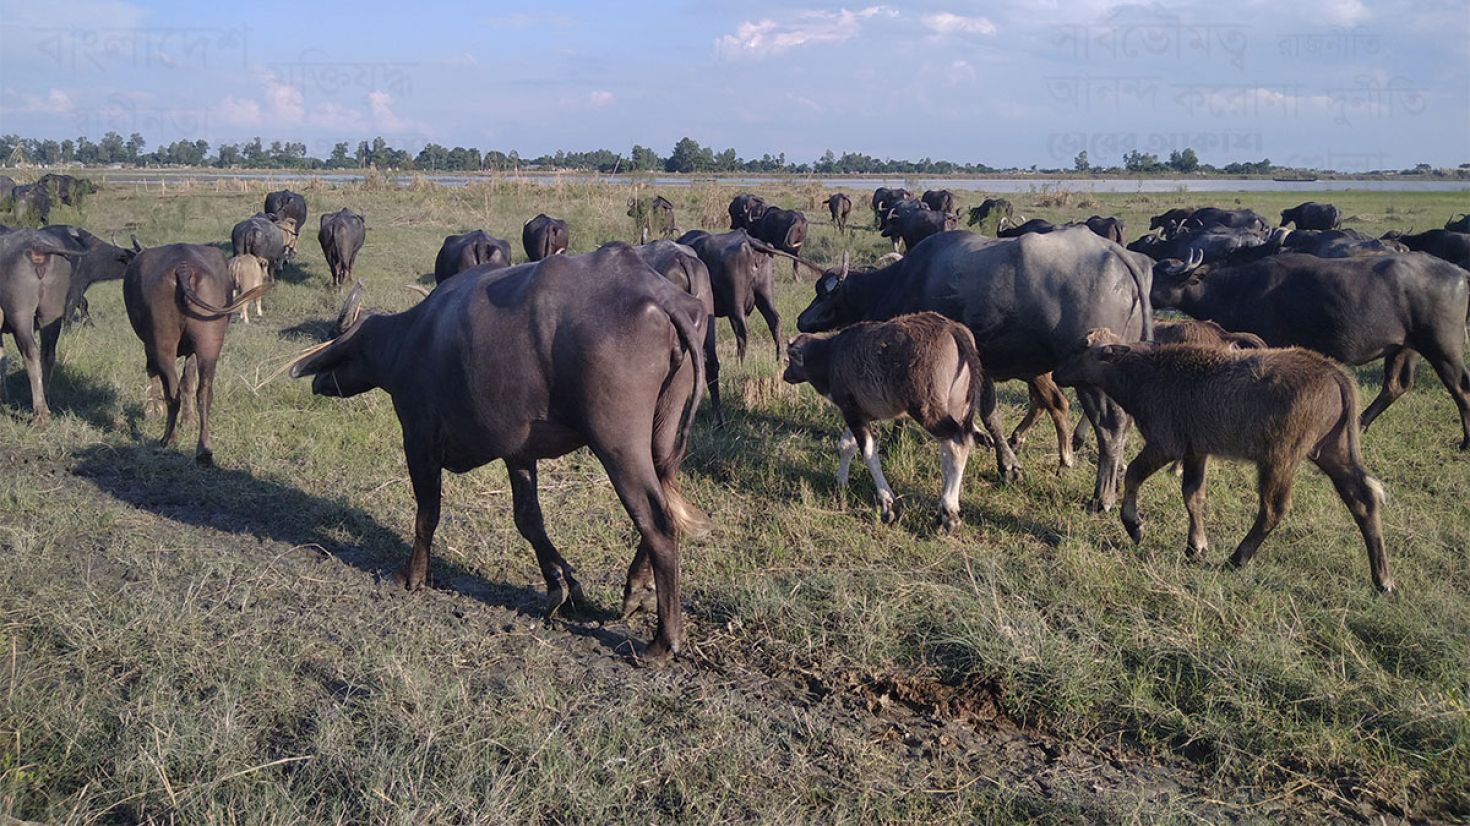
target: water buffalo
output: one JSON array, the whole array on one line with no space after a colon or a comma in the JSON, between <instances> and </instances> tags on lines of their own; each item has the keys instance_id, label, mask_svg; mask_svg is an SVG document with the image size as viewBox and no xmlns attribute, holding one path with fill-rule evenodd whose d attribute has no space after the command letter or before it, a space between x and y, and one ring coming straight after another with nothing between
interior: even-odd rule
<instances>
[{"instance_id":1,"label":"water buffalo","mask_svg":"<svg viewBox=\"0 0 1470 826\"><path fill-rule=\"evenodd\" d=\"M786 345L775 303L772 256L761 252L759 247L765 246L742 229L716 235L700 230L693 230L680 237L678 243L693 249L708 269L714 297L715 317L728 318L736 339L738 359L744 360L748 338L746 320L752 311L759 311L771 332L779 360L785 361Z\"/></svg>"},{"instance_id":2,"label":"water buffalo","mask_svg":"<svg viewBox=\"0 0 1470 826\"><path fill-rule=\"evenodd\" d=\"M1284 227L1293 222L1298 230L1336 230L1340 224L1340 211L1335 205L1309 201L1281 212L1280 226Z\"/></svg>"},{"instance_id":3,"label":"water buffalo","mask_svg":"<svg viewBox=\"0 0 1470 826\"><path fill-rule=\"evenodd\" d=\"M491 236L482 230L475 230L465 233L446 237L436 257L434 272L434 277L437 284L462 271L481 266L493 269L511 266L511 248L508 242Z\"/></svg>"},{"instance_id":4,"label":"water buffalo","mask_svg":"<svg viewBox=\"0 0 1470 826\"><path fill-rule=\"evenodd\" d=\"M296 243L296 235L306 226L307 214L307 206L304 196L289 189L267 193L262 212L288 218L294 221L294 232L286 239L288 254L294 258Z\"/></svg>"},{"instance_id":5,"label":"water buffalo","mask_svg":"<svg viewBox=\"0 0 1470 826\"><path fill-rule=\"evenodd\" d=\"M10 204L13 217L17 224L29 227L33 226L38 227L49 223L51 210L55 204L49 189L38 184L17 185L12 191Z\"/></svg>"},{"instance_id":6,"label":"water buffalo","mask_svg":"<svg viewBox=\"0 0 1470 826\"><path fill-rule=\"evenodd\" d=\"M1227 209L1212 207L1205 207L1194 211L1181 223L1180 230L1207 229L1213 227L1221 227L1248 230L1263 234L1269 230L1269 223L1260 215L1249 209Z\"/></svg>"},{"instance_id":7,"label":"water buffalo","mask_svg":"<svg viewBox=\"0 0 1470 826\"><path fill-rule=\"evenodd\" d=\"M1010 221L1014 216L1014 208L1009 200L1002 198L987 198L978 206L970 209L968 215L968 226L980 226L993 214L998 215L998 230L1002 221Z\"/></svg>"},{"instance_id":8,"label":"water buffalo","mask_svg":"<svg viewBox=\"0 0 1470 826\"><path fill-rule=\"evenodd\" d=\"M37 185L47 189L61 204L71 206L80 206L85 196L97 192L97 187L91 180L63 174L49 173L38 179Z\"/></svg>"},{"instance_id":9,"label":"water buffalo","mask_svg":"<svg viewBox=\"0 0 1470 826\"><path fill-rule=\"evenodd\" d=\"M684 641L678 572L679 534L698 528L704 516L678 492L675 478L685 452L703 381L702 331L706 310L701 302L654 272L627 245L611 244L584 256L550 256L537 263L502 269L474 268L448 280L415 307L401 313L366 315L346 333L292 365L293 377L313 376L312 389L317 395L349 397L380 387L390 395L402 428L404 453L417 504L412 554L395 579L411 591L426 583L432 540L440 518L442 470L463 473L498 459L504 461L510 478L515 526L534 549L546 585L549 610L586 602L573 570L547 536L537 495L537 463L588 446L600 460L641 538L625 584L624 614L656 606L658 629L645 655L661 661L678 652Z\"/></svg>"},{"instance_id":10,"label":"water buffalo","mask_svg":"<svg viewBox=\"0 0 1470 826\"><path fill-rule=\"evenodd\" d=\"M236 224L231 231L232 256L250 254L267 261L270 266L270 276L273 280L280 274L288 257L287 244L287 231L294 222L294 218L268 213L259 213Z\"/></svg>"},{"instance_id":11,"label":"water buffalo","mask_svg":"<svg viewBox=\"0 0 1470 826\"><path fill-rule=\"evenodd\" d=\"M11 333L25 365L31 388L34 421L41 425L51 418L44 389L54 369L57 344L62 326L65 301L70 287L73 260L85 253L81 238L37 230L17 230L0 235L0 405L5 403L6 359L2 334Z\"/></svg>"},{"instance_id":12,"label":"water buffalo","mask_svg":"<svg viewBox=\"0 0 1470 826\"><path fill-rule=\"evenodd\" d=\"M725 419L719 393L719 363L716 344L714 294L709 270L693 248L668 240L660 240L633 248L654 271L699 300L706 310L707 319L704 328L704 344L703 349L706 365L706 387L711 399L711 407L717 426L724 427Z\"/></svg>"},{"instance_id":13,"label":"water buffalo","mask_svg":"<svg viewBox=\"0 0 1470 826\"><path fill-rule=\"evenodd\" d=\"M727 210L731 220L730 229L739 229L752 230L767 209L767 205L761 197L749 194L741 194L733 198Z\"/></svg>"},{"instance_id":14,"label":"water buffalo","mask_svg":"<svg viewBox=\"0 0 1470 826\"><path fill-rule=\"evenodd\" d=\"M16 181L12 177L5 175L0 175L0 204L8 204L17 185Z\"/></svg>"},{"instance_id":15,"label":"water buffalo","mask_svg":"<svg viewBox=\"0 0 1470 826\"><path fill-rule=\"evenodd\" d=\"M905 210L894 210L896 214L887 222L881 234L892 239L896 248L901 239L906 251L910 251L922 240L938 233L958 229L958 217L952 214L927 208Z\"/></svg>"},{"instance_id":16,"label":"water buffalo","mask_svg":"<svg viewBox=\"0 0 1470 826\"><path fill-rule=\"evenodd\" d=\"M751 231L751 235L777 249L793 256L799 255L808 233L808 223L804 214L797 210L788 210L776 207L768 207ZM793 278L796 277L798 264L793 260Z\"/></svg>"},{"instance_id":17,"label":"water buffalo","mask_svg":"<svg viewBox=\"0 0 1470 826\"><path fill-rule=\"evenodd\" d=\"M1187 260L1197 252L1204 263L1213 264L1227 259L1244 250L1250 250L1267 244L1268 238L1255 230L1217 227L1182 231L1166 237L1146 235L1127 245L1127 249L1145 254L1156 260L1180 259Z\"/></svg>"},{"instance_id":18,"label":"water buffalo","mask_svg":"<svg viewBox=\"0 0 1470 826\"><path fill-rule=\"evenodd\" d=\"M1279 242L1279 251L1304 253L1323 258L1338 258L1392 254L1410 251L1408 247L1395 241L1374 239L1354 230L1300 230L1291 232Z\"/></svg>"},{"instance_id":19,"label":"water buffalo","mask_svg":"<svg viewBox=\"0 0 1470 826\"><path fill-rule=\"evenodd\" d=\"M1091 329L1107 326L1135 340L1152 338L1149 262L1080 227L1047 234L1033 234L1010 240L993 240L962 231L945 232L928 239L897 263L868 273L829 272L817 280L815 297L799 317L798 328L805 333L826 330L865 320L882 320L929 309L966 325L974 333L985 368L985 381L1037 378L1051 371ZM1078 387L1078 394L1089 419L1100 434L1100 460L1091 508L1108 509L1114 504L1128 422L1126 415L1094 387ZM997 461L1002 478L1015 479L1020 470L1004 445L997 444Z\"/></svg>"},{"instance_id":20,"label":"water buffalo","mask_svg":"<svg viewBox=\"0 0 1470 826\"><path fill-rule=\"evenodd\" d=\"M668 239L677 233L673 203L659 195L650 199L646 197L628 199L628 217L633 218L639 233L641 244L646 244L655 233L661 238Z\"/></svg>"},{"instance_id":21,"label":"water buffalo","mask_svg":"<svg viewBox=\"0 0 1470 826\"><path fill-rule=\"evenodd\" d=\"M332 274L334 286L340 287L352 278L352 270L357 255L365 241L365 217L344 207L335 213L321 215L318 240Z\"/></svg>"},{"instance_id":22,"label":"water buffalo","mask_svg":"<svg viewBox=\"0 0 1470 826\"><path fill-rule=\"evenodd\" d=\"M141 250L129 264L123 282L124 301L131 325L144 347L146 373L150 380L149 405L151 411L159 401L167 404L167 423L160 445L173 444L182 406L185 422L192 418L188 397L196 384L199 437L195 459L203 467L214 464L209 425L215 371L232 315L270 289L269 282L244 293L229 303L234 286L224 254L215 246L176 244ZM177 374L177 359L187 359L181 382Z\"/></svg>"},{"instance_id":23,"label":"water buffalo","mask_svg":"<svg viewBox=\"0 0 1470 826\"><path fill-rule=\"evenodd\" d=\"M845 232L848 218L852 207L851 199L844 193L839 192L833 194L828 198L827 203L833 222L838 228L840 232Z\"/></svg>"},{"instance_id":24,"label":"water buffalo","mask_svg":"<svg viewBox=\"0 0 1470 826\"><path fill-rule=\"evenodd\" d=\"M998 238L1015 238L1029 234L1044 234L1051 233L1063 228L1063 226L1054 224L1044 219L1038 218L1033 218L1013 227L999 228L997 234Z\"/></svg>"},{"instance_id":25,"label":"water buffalo","mask_svg":"<svg viewBox=\"0 0 1470 826\"><path fill-rule=\"evenodd\" d=\"M1279 255L1237 266L1201 266L1197 255L1191 262L1165 261L1155 267L1152 292L1154 307L1174 307L1196 318L1213 320L1228 330L1253 333L1274 347L1301 346L1354 366L1384 358L1385 376L1381 393L1362 414L1364 428L1412 386L1417 355L1428 359L1459 409L1463 433L1462 450L1470 450L1470 373L1464 362L1467 311L1470 307L1470 288L1462 269L1426 254L1410 253L1372 257L1330 259L1300 254Z\"/></svg>"},{"instance_id":26,"label":"water buffalo","mask_svg":"<svg viewBox=\"0 0 1470 826\"><path fill-rule=\"evenodd\" d=\"M135 239L131 250L111 244L80 228L62 225L47 226L43 231L54 235L65 243L79 242L86 252L73 261L70 285L67 295L63 315L66 324L74 319L83 323L90 322L89 308L85 294L92 284L102 281L119 280L123 277L127 265L141 248Z\"/></svg>"},{"instance_id":27,"label":"water buffalo","mask_svg":"<svg viewBox=\"0 0 1470 826\"><path fill-rule=\"evenodd\" d=\"M529 261L536 262L560 253L564 253L569 245L569 231L567 223L560 219L552 218L542 212L524 223L522 233L523 247Z\"/></svg>"},{"instance_id":28,"label":"water buffalo","mask_svg":"<svg viewBox=\"0 0 1470 826\"><path fill-rule=\"evenodd\" d=\"M946 190L926 190L919 199L930 209L942 213L956 213L956 200L952 191Z\"/></svg>"},{"instance_id":29,"label":"water buffalo","mask_svg":"<svg viewBox=\"0 0 1470 826\"><path fill-rule=\"evenodd\" d=\"M884 217L892 206L898 202L913 199L912 193L905 188L877 187L874 192L871 201L875 219L875 227L881 229L883 225Z\"/></svg>"},{"instance_id":30,"label":"water buffalo","mask_svg":"<svg viewBox=\"0 0 1470 826\"><path fill-rule=\"evenodd\" d=\"M1105 217L1093 215L1081 223L1098 235L1120 245L1124 244L1126 226L1124 220L1114 217Z\"/></svg>"},{"instance_id":31,"label":"water buffalo","mask_svg":"<svg viewBox=\"0 0 1470 826\"><path fill-rule=\"evenodd\" d=\"M1464 233L1470 233L1470 214L1462 214L1451 218L1446 223L1443 228L1446 230ZM3 187L0 187L0 192L3 192Z\"/></svg>"},{"instance_id":32,"label":"water buffalo","mask_svg":"<svg viewBox=\"0 0 1470 826\"><path fill-rule=\"evenodd\" d=\"M1411 250L1426 253L1450 262L1470 271L1470 234L1446 230L1429 230L1418 234L1406 234L1391 232L1384 234L1383 240L1396 242Z\"/></svg>"},{"instance_id":33,"label":"water buffalo","mask_svg":"<svg viewBox=\"0 0 1470 826\"><path fill-rule=\"evenodd\" d=\"M1191 208L1174 208L1151 218L1149 227L1149 231L1160 230L1163 238L1167 239L1179 232L1186 220L1192 215L1195 210Z\"/></svg>"}]
</instances>

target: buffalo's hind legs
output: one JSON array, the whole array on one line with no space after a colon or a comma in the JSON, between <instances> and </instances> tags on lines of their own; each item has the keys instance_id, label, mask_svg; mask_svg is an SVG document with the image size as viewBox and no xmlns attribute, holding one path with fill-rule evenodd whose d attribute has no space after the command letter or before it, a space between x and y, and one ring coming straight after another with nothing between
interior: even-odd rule
<instances>
[{"instance_id":1,"label":"buffalo's hind legs","mask_svg":"<svg viewBox=\"0 0 1470 826\"><path fill-rule=\"evenodd\" d=\"M574 569L558 552L546 532L537 489L537 469L535 461L515 462L507 460L506 465L512 488L514 519L517 530L533 547L547 587L546 604L548 615L554 616L569 600L574 608L586 608L586 601L581 584L573 577Z\"/></svg>"},{"instance_id":2,"label":"buffalo's hind legs","mask_svg":"<svg viewBox=\"0 0 1470 826\"><path fill-rule=\"evenodd\" d=\"M649 600L647 574L651 567L654 592L651 596L658 618L656 634L644 653L645 658L655 662L663 662L679 652L684 640L678 571L677 533L661 483L646 446L640 451L597 451L623 505L640 535L640 543L630 570L625 592L624 609L627 614L631 602L642 610Z\"/></svg>"}]
</instances>

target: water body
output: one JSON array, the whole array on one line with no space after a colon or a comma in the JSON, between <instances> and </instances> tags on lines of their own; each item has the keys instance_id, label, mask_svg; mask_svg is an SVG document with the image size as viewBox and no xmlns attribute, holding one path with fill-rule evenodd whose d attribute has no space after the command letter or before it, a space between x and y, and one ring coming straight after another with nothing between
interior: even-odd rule
<instances>
[{"instance_id":1,"label":"water body","mask_svg":"<svg viewBox=\"0 0 1470 826\"><path fill-rule=\"evenodd\" d=\"M706 184L713 180L725 185L744 187L817 182L834 189L871 190L881 186L1001 193L1026 193L1053 190L1106 193L1213 192L1320 192L1343 191L1470 192L1470 180L1348 180L1280 181L1256 179L1131 179L1109 178L1092 179L994 178L850 177L661 176L523 174L512 180L551 182L559 177L569 181L588 181L619 185L645 184L666 189ZM364 181L364 175L341 173L322 174L247 172L195 173L153 173L145 172L106 173L98 177L111 184L151 187L185 183L205 183L221 180L262 181L286 183L318 180L330 183L352 183ZM394 181L403 186L422 179L442 186L459 187L492 178L479 176L426 174L397 176Z\"/></svg>"}]
</instances>

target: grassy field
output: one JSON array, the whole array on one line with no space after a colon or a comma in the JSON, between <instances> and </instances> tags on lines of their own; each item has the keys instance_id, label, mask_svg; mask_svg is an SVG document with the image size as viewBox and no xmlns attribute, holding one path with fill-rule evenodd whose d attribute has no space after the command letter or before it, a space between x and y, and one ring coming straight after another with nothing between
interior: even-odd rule
<instances>
[{"instance_id":1,"label":"grassy field","mask_svg":"<svg viewBox=\"0 0 1470 826\"><path fill-rule=\"evenodd\" d=\"M310 216L299 256L251 324L232 326L215 390L215 470L194 466L192 428L176 450L154 447L163 423L146 418L142 349L129 328L115 281L89 294L95 324L63 334L49 426L31 426L25 377L12 358L9 405L0 420L0 555L0 816L59 823L942 821L946 822L1470 819L1470 457L1460 453L1453 405L1430 371L1365 437L1366 464L1389 488L1384 530L1400 597L1374 596L1358 531L1322 475L1304 469L1291 515L1244 571L1217 568L1255 516L1252 472L1215 462L1210 490L1211 560L1184 559L1186 519L1173 477L1157 475L1140 500L1150 533L1135 549L1114 515L1088 516L1092 455L1058 475L1049 429L1033 431L1020 484L998 487L990 458L972 461L956 534L936 535L929 522L939 488L938 448L913 426L886 427L881 443L889 480L909 505L900 525L878 524L872 484L860 469L846 494L835 488L837 414L809 389L784 386L762 324L743 365L720 328L728 427L716 432L702 415L682 487L714 517L713 534L682 549L690 651L666 670L631 667L628 638L647 640L651 626L614 617L635 534L596 461L584 451L541 465L547 527L606 614L546 622L534 556L515 530L502 467L448 477L431 590L405 595L382 581L405 557L414 507L388 396L322 400L275 371L325 334L340 305L314 237L317 215L346 205L365 212L370 230L357 266L373 306L401 310L419 298L399 285L423 278L444 235L480 226L518 246L520 222L541 210L570 221L573 253L633 235L624 189L568 179L548 184L495 182L464 188L307 185ZM114 187L53 219L155 243L226 243L231 225L259 209L266 185L225 182L143 191ZM1465 208L1463 194L1343 193L1330 196L1357 229L1426 228ZM1116 213L1139 235L1150 215L1200 196L1064 192L1011 196L1021 213L1055 220ZM812 216L811 259L873 261L888 245L869 229L841 238L826 221L820 184L773 184L761 194ZM731 189L713 184L669 191L683 228L723 226ZM789 335L813 288L781 266L780 309ZM1285 193L1211 198L1271 215L1302 198ZM1008 423L1021 415L1024 387L1003 388ZM855 224L870 223L865 193L853 193ZM1365 396L1378 390L1377 370L1360 369Z\"/></svg>"}]
</instances>

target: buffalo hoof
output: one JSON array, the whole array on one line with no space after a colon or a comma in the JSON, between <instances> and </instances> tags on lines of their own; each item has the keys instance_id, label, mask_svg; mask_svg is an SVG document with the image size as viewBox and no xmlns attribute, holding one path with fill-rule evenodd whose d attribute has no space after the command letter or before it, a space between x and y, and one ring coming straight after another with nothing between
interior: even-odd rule
<instances>
[{"instance_id":1,"label":"buffalo hoof","mask_svg":"<svg viewBox=\"0 0 1470 826\"><path fill-rule=\"evenodd\" d=\"M1001 482L1005 484L1013 484L1018 483L1023 480L1024 475L1023 468L1019 465L1012 465L1009 467L1001 467L998 471Z\"/></svg>"},{"instance_id":2,"label":"buffalo hoof","mask_svg":"<svg viewBox=\"0 0 1470 826\"><path fill-rule=\"evenodd\" d=\"M1470 452L1470 438L1468 438L1459 445L1459 450L1465 452Z\"/></svg>"},{"instance_id":3,"label":"buffalo hoof","mask_svg":"<svg viewBox=\"0 0 1470 826\"><path fill-rule=\"evenodd\" d=\"M1399 593L1393 580L1390 578L1382 582L1374 585L1379 594L1388 597L1397 597Z\"/></svg>"},{"instance_id":4,"label":"buffalo hoof","mask_svg":"<svg viewBox=\"0 0 1470 826\"><path fill-rule=\"evenodd\" d=\"M656 591L653 587L640 586L626 592L623 601L621 617L626 620L642 612L653 614L657 613L657 602Z\"/></svg>"},{"instance_id":5,"label":"buffalo hoof","mask_svg":"<svg viewBox=\"0 0 1470 826\"><path fill-rule=\"evenodd\" d=\"M37 427L41 427L50 423L51 415L48 410L43 409L35 413L32 424Z\"/></svg>"},{"instance_id":6,"label":"buffalo hoof","mask_svg":"<svg viewBox=\"0 0 1470 826\"><path fill-rule=\"evenodd\" d=\"M1187 544L1185 552L1187 558L1191 560L1196 560L1203 559L1207 552L1208 548L1207 544L1197 547Z\"/></svg>"},{"instance_id":7,"label":"buffalo hoof","mask_svg":"<svg viewBox=\"0 0 1470 826\"><path fill-rule=\"evenodd\" d=\"M212 452L201 452L196 455L195 459L197 466L209 468L214 466L214 462Z\"/></svg>"},{"instance_id":8,"label":"buffalo hoof","mask_svg":"<svg viewBox=\"0 0 1470 826\"><path fill-rule=\"evenodd\" d=\"M894 499L892 502L884 504L881 511L881 520L883 524L890 525L898 522L901 517L902 511L902 499Z\"/></svg>"},{"instance_id":9,"label":"buffalo hoof","mask_svg":"<svg viewBox=\"0 0 1470 826\"><path fill-rule=\"evenodd\" d=\"M144 415L145 419L154 419L163 417L166 412L166 405L162 399L154 398L150 398L145 405L144 410Z\"/></svg>"},{"instance_id":10,"label":"buffalo hoof","mask_svg":"<svg viewBox=\"0 0 1470 826\"><path fill-rule=\"evenodd\" d=\"M670 664L674 658L675 652L669 645L660 640L655 639L646 646L641 654L635 655L635 662L639 665L647 667L661 668Z\"/></svg>"},{"instance_id":11,"label":"buffalo hoof","mask_svg":"<svg viewBox=\"0 0 1470 826\"><path fill-rule=\"evenodd\" d=\"M412 571L408 565L393 573L391 580L398 586L408 591L416 591L424 586L426 579L425 573Z\"/></svg>"},{"instance_id":12,"label":"buffalo hoof","mask_svg":"<svg viewBox=\"0 0 1470 826\"><path fill-rule=\"evenodd\" d=\"M1112 509L1114 503L1106 501L1099 497L1093 497L1086 505L1087 512L1094 514L1106 513Z\"/></svg>"},{"instance_id":13,"label":"buffalo hoof","mask_svg":"<svg viewBox=\"0 0 1470 826\"><path fill-rule=\"evenodd\" d=\"M939 531L944 534L952 534L957 527L962 523L958 513L952 513L942 510L937 514L936 525Z\"/></svg>"}]
</instances>

